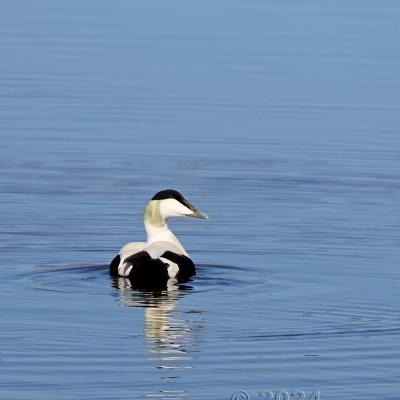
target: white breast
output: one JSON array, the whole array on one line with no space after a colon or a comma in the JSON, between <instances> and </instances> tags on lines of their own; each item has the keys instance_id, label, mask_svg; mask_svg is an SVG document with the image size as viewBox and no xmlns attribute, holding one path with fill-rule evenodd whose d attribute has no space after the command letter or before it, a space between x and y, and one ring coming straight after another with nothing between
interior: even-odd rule
<instances>
[{"instance_id":1,"label":"white breast","mask_svg":"<svg viewBox=\"0 0 400 400\"><path fill-rule=\"evenodd\" d=\"M146 242L131 242L126 244L120 249L119 254L122 256L124 253L128 253L133 254L140 251L144 250L147 244Z\"/></svg>"},{"instance_id":2,"label":"white breast","mask_svg":"<svg viewBox=\"0 0 400 400\"><path fill-rule=\"evenodd\" d=\"M158 258L167 251L170 251L177 254L183 254L182 250L176 245L174 243L163 241L158 241L152 243L143 249L153 258Z\"/></svg>"}]
</instances>

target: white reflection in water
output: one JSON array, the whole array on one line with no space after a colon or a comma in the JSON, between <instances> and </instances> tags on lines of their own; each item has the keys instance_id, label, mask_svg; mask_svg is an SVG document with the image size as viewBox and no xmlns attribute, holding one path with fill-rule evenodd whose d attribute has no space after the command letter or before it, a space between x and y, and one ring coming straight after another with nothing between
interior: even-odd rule
<instances>
[{"instance_id":1,"label":"white reflection in water","mask_svg":"<svg viewBox=\"0 0 400 400\"><path fill-rule=\"evenodd\" d=\"M192 287L184 285L178 285L176 280L170 279L165 289L160 291L137 290L133 288L129 278L114 278L114 286L119 289L121 304L126 307L144 307L144 335L146 339L146 352L149 356L145 360L150 361L157 370L165 370L168 374L161 377L163 382L180 379L179 370L193 369L193 361L199 351L199 345L200 333L205 326L204 314L202 310L176 310L180 299L191 291ZM161 390L147 393L145 397L168 398L181 398L187 395L187 390Z\"/></svg>"}]
</instances>

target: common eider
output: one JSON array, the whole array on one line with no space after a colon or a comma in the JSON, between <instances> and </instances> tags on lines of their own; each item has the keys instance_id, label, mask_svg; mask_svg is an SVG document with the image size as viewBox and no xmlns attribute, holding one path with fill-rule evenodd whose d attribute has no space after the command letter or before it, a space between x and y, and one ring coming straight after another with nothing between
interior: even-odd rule
<instances>
[{"instance_id":1,"label":"common eider","mask_svg":"<svg viewBox=\"0 0 400 400\"><path fill-rule=\"evenodd\" d=\"M158 192L149 202L144 211L144 223L147 235L147 242L131 242L123 246L110 265L109 270L111 276L128 278L132 282L132 286L140 288L155 287L161 287L167 284L168 280L172 278L178 281L183 281L196 274L195 266L184 247L168 227L167 220L172 217L187 216L208 219L207 215L198 210L176 190L169 189Z\"/></svg>"}]
</instances>

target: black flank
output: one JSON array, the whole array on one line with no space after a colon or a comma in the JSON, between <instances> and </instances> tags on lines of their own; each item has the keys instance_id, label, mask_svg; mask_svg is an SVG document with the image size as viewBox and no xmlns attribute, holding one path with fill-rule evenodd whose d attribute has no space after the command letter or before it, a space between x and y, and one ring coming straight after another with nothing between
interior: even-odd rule
<instances>
[{"instance_id":1,"label":"black flank","mask_svg":"<svg viewBox=\"0 0 400 400\"><path fill-rule=\"evenodd\" d=\"M196 274L196 271L195 266L192 260L188 257L184 255L177 254L170 251L167 251L161 256L177 264L179 268L178 276L179 280L185 280L192 276Z\"/></svg>"},{"instance_id":2,"label":"black flank","mask_svg":"<svg viewBox=\"0 0 400 400\"><path fill-rule=\"evenodd\" d=\"M152 259L150 255L146 251L142 250L142 251L136 253L128 257L123 261L126 263L131 262L135 265L142 264Z\"/></svg>"},{"instance_id":3,"label":"black flank","mask_svg":"<svg viewBox=\"0 0 400 400\"><path fill-rule=\"evenodd\" d=\"M110 264L109 268L109 272L111 276L116 277L118 277L118 267L120 263L120 255L117 255L112 261Z\"/></svg>"},{"instance_id":4,"label":"black flank","mask_svg":"<svg viewBox=\"0 0 400 400\"><path fill-rule=\"evenodd\" d=\"M131 256L127 259L125 261L132 263L133 267L129 275L129 278L134 288L160 288L165 286L169 278L167 267L169 266L158 259L152 259L150 255L145 251L141 251Z\"/></svg>"}]
</instances>

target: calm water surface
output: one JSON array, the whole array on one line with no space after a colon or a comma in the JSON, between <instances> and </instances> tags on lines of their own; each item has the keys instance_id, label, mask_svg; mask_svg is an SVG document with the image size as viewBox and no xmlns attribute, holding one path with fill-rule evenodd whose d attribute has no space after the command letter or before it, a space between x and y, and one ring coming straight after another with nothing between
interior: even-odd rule
<instances>
[{"instance_id":1,"label":"calm water surface","mask_svg":"<svg viewBox=\"0 0 400 400\"><path fill-rule=\"evenodd\" d=\"M400 163L400 58L398 49L400 6L397 1L337 1L327 4L314 1L188 2L96 1L5 1L0 14L0 187L1 320L0 331L0 398L5 400L88 399L230 399L233 391L244 390L254 399L264 390L304 391L308 395L319 389L321 399L398 399L400 395L399 227ZM178 220L170 223L198 265L198 275L188 284L160 293L133 291L124 280L110 280L106 266L122 244L143 238L142 209L154 192L167 187L178 189L210 217L210 221Z\"/></svg>"}]
</instances>

